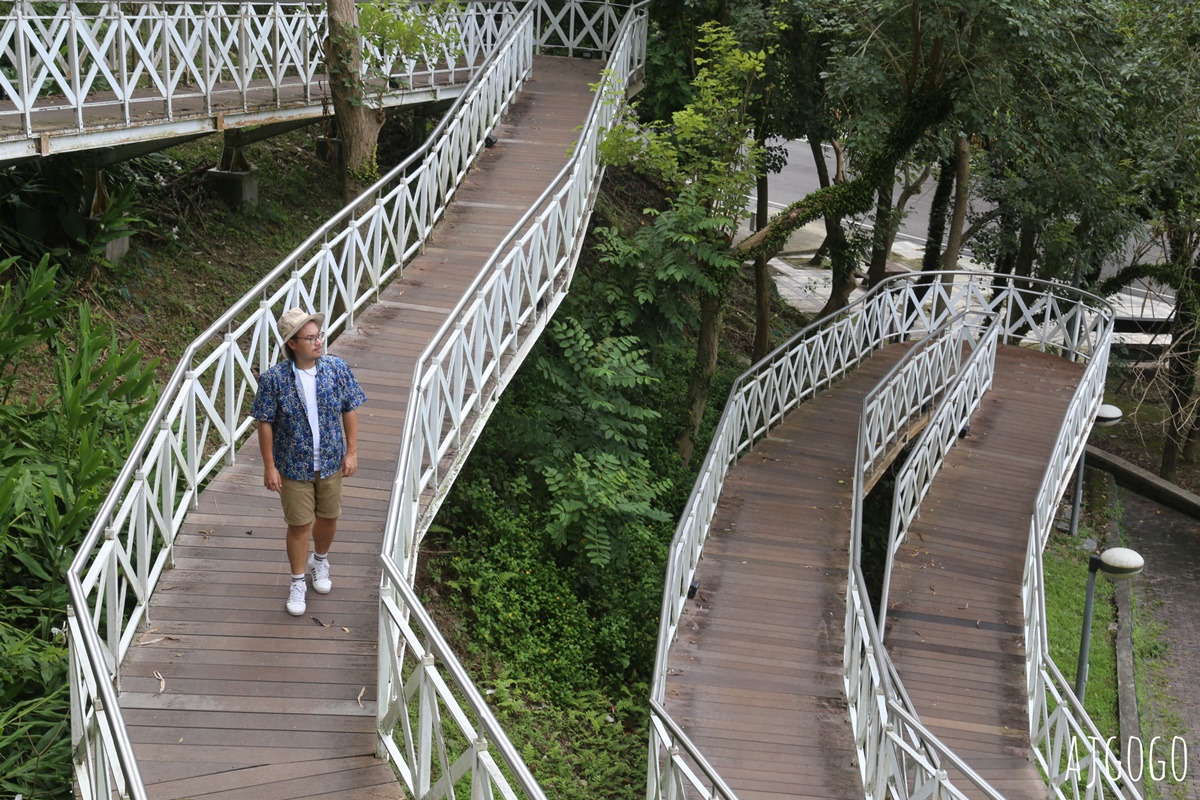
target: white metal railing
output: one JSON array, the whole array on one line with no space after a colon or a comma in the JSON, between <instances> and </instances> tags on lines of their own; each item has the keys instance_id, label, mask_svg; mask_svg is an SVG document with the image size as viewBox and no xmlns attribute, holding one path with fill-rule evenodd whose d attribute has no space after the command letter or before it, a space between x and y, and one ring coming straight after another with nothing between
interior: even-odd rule
<instances>
[{"instance_id":1,"label":"white metal railing","mask_svg":"<svg viewBox=\"0 0 1200 800\"><path fill-rule=\"evenodd\" d=\"M61 3L50 13L28 0L17 0L0 20L0 121L18 129L18 137L30 139L41 129L57 132L113 127L113 116L125 127L185 117L226 115L299 103L320 106L327 93L322 44L327 34L325 4L290 1L261 3L184 0L133 3L110 0L97 4ZM379 59L388 78L379 88L387 96L422 88L466 83L481 66L517 13L513 2L471 2L438 18L434 26L450 33L457 45L434 52Z\"/></svg>"},{"instance_id":2,"label":"white metal railing","mask_svg":"<svg viewBox=\"0 0 1200 800\"><path fill-rule=\"evenodd\" d=\"M1111 331L1111 309L1098 297L1053 283L1030 279L995 287L991 274L942 272L915 283L903 276L887 281L843 311L809 327L744 374L735 383L670 548L651 701L655 722L650 733L648 796L653 799L683 797L685 784L705 798L713 795L713 784L680 772L679 763L707 764L702 753L673 727L663 707L669 651L729 467L793 407L854 366L877 345L936 329L957 312L995 317L922 434L929 442L916 446L935 453L955 438L990 382L990 367L998 341L1091 361L1077 396L1095 397L1096 381L1102 382ZM989 799L1001 796L918 723L884 649L861 576L852 569L847 598L846 689L855 725L865 791L872 797L963 797L948 781L944 765L950 764ZM1060 784L1066 763L1061 738L1067 728L1094 768L1113 755L1095 749L1099 736L1085 743L1078 731L1095 733L1044 650L1044 616L1039 635L1027 632L1027 650L1040 652L1030 682L1031 741L1044 769ZM1046 531L1075 459L1068 456L1047 471L1047 502L1040 501L1033 528ZM1063 445L1068 439L1080 448L1099 401L1092 399L1089 411L1069 413ZM931 480L940 456L926 455L905 495L924 494L918 483ZM1025 596L1040 600L1040 561L1035 576L1026 580ZM893 523L893 536L902 534L910 517ZM1056 758L1062 763L1056 770L1045 767ZM1051 728L1060 741L1051 746ZM1055 698L1051 709L1043 698Z\"/></svg>"},{"instance_id":3,"label":"white metal railing","mask_svg":"<svg viewBox=\"0 0 1200 800\"><path fill-rule=\"evenodd\" d=\"M647 22L646 2L632 7L608 48L609 59L602 83L567 165L495 252L423 353L415 369L384 536L379 637L378 723L382 746L416 795L427 799L449 796L450 787L486 750L488 741L497 742L518 785L513 788L484 759L472 774L473 791L514 797L516 788L530 799L544 796L522 761L509 759L512 746L449 651L437 644L439 636L407 587L414 578L421 539L500 394L566 294L602 173L598 147L619 108L606 98L619 96L644 65ZM478 728L473 725L455 697L462 697L478 719ZM448 674L443 679L427 654L434 651ZM453 725L454 736L439 735L446 725ZM435 645L418 645L422 635Z\"/></svg>"},{"instance_id":4,"label":"white metal railing","mask_svg":"<svg viewBox=\"0 0 1200 800\"><path fill-rule=\"evenodd\" d=\"M973 347L974 341L967 323L967 312L960 312L924 336L863 399L858 431L857 460L856 472L862 478L859 482L863 492L871 476L886 466L888 453L896 446L903 445L919 416L925 412L957 375L965 354L964 347Z\"/></svg>"},{"instance_id":5,"label":"white metal railing","mask_svg":"<svg viewBox=\"0 0 1200 800\"><path fill-rule=\"evenodd\" d=\"M927 494L949 450L959 438L992 382L999 331L999 317L994 315L992 323L946 398L934 411L928 425L913 445L909 455L896 474L889 528L886 565L878 609L877 627L881 638L885 635L890 582L895 556L904 541L909 526L916 517L921 503Z\"/></svg>"},{"instance_id":6,"label":"white metal railing","mask_svg":"<svg viewBox=\"0 0 1200 800\"><path fill-rule=\"evenodd\" d=\"M1083 454L1089 432L1102 399L1113 316L1098 314L1082 323L1097 342L1071 402L1040 485L1030 527L1022 589L1026 650L1027 705L1033 755L1056 798L1141 798L1118 752L1113 752L1094 725L1049 653L1042 556L1059 504L1075 466Z\"/></svg>"},{"instance_id":7,"label":"white metal railing","mask_svg":"<svg viewBox=\"0 0 1200 800\"><path fill-rule=\"evenodd\" d=\"M810 325L736 380L673 538L668 555L651 699L657 721L651 728L649 745L648 796L652 800L684 797L682 786L687 785L705 797L712 789L683 766L687 763L707 765L704 755L684 736L667 735L668 725L678 728L661 709L665 701L669 649L676 636L679 623L728 470L738 458L782 420L787 412L848 372L880 346L903 338L907 330L927 330L936 326L920 303L910 303L901 283L892 281L830 316Z\"/></svg>"},{"instance_id":8,"label":"white metal railing","mask_svg":"<svg viewBox=\"0 0 1200 800\"><path fill-rule=\"evenodd\" d=\"M943 322L905 356L863 399L854 477L843 659L845 693L860 773L867 798L965 797L941 766L943 758L951 762L977 791L994 800L1001 796L916 720L918 716L882 643L882 627L876 623L862 568L862 531L864 488L874 466L869 459L872 449L882 450L907 438L913 417L926 408L934 409L905 466L910 465L933 442L952 444L992 381L1001 317L967 308ZM879 403L899 397L902 401L900 408L881 415L895 424L874 435L868 422ZM933 306L953 309L961 304L933 299ZM879 608L885 609L887 576ZM919 392L904 391L909 386L919 387Z\"/></svg>"},{"instance_id":9,"label":"white metal railing","mask_svg":"<svg viewBox=\"0 0 1200 800\"><path fill-rule=\"evenodd\" d=\"M520 13L488 63L420 149L312 235L186 349L71 565L67 578L71 599L70 617L72 734L78 787L84 799L118 794L141 799L145 794L117 702L122 660L137 632L149 624L149 600L163 570L172 564L174 539L203 482L223 465L233 463L236 447L250 432L249 404L257 386L257 374L278 359L282 345L276 333L276 317L295 305L325 313L328 334L354 329L356 314L423 244L454 195L456 187L484 146L484 140L524 81L533 62L533 6Z\"/></svg>"}]
</instances>

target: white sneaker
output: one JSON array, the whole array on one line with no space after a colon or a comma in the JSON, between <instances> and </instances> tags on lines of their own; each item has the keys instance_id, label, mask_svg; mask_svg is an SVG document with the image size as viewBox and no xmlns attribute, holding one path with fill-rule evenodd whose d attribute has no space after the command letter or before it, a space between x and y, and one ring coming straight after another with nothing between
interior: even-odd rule
<instances>
[{"instance_id":1,"label":"white sneaker","mask_svg":"<svg viewBox=\"0 0 1200 800\"><path fill-rule=\"evenodd\" d=\"M324 594L329 593L332 587L329 572L330 572L328 559L317 561L314 554L310 554L307 564L309 575L312 581L314 590L319 593Z\"/></svg>"},{"instance_id":2,"label":"white sneaker","mask_svg":"<svg viewBox=\"0 0 1200 800\"><path fill-rule=\"evenodd\" d=\"M289 614L293 616L299 616L305 613L306 607L306 585L304 581L291 581L288 599L286 603L286 609Z\"/></svg>"}]
</instances>

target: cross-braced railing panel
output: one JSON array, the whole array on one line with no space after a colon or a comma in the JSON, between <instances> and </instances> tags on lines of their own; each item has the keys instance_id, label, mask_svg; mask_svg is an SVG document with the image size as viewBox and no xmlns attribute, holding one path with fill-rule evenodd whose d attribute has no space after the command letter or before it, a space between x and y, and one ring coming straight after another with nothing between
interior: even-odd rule
<instances>
[{"instance_id":1,"label":"cross-braced railing panel","mask_svg":"<svg viewBox=\"0 0 1200 800\"><path fill-rule=\"evenodd\" d=\"M278 359L282 346L275 325L284 310L299 306L326 314L326 332L332 336L354 327L355 313L371 300L429 235L454 190L447 182L459 180L485 145L484 141L523 82L533 61L533 8L516 18L491 62L475 76L474 89L460 99L426 145L322 227L199 338L188 347L74 561L68 579L72 597L73 710L83 715L73 726L79 785L104 796L115 786L132 797L145 796L113 691L120 686L120 664L137 631L148 622L149 601L162 570L171 564L174 537L205 479L233 459L238 446L250 432L249 404L257 388L257 375Z\"/></svg>"},{"instance_id":2,"label":"cross-braced railing panel","mask_svg":"<svg viewBox=\"0 0 1200 800\"><path fill-rule=\"evenodd\" d=\"M81 4L72 0L47 13L27 0L17 0L0 20L0 57L13 72L0 71L1 117L17 117L22 137L33 137L43 115L71 110L71 131L88 131L90 110L104 111L103 127L111 127L112 108L119 108L121 124L127 126L163 119L202 116L298 103L317 104L328 99L322 48L327 32L325 5L299 2L169 2ZM513 2L473 2L450 10L433 22L433 29L449 34L450 43L434 52L383 56L372 43L362 42L365 52L375 53L381 76L373 76L382 97L422 88L466 83L483 64L519 10ZM61 121L45 122L52 131L62 131Z\"/></svg>"},{"instance_id":3,"label":"cross-braced railing panel","mask_svg":"<svg viewBox=\"0 0 1200 800\"><path fill-rule=\"evenodd\" d=\"M1118 753L1114 753L1095 727L1049 653L1042 555L1056 516L1059 502L1085 449L1087 437L1102 399L1113 316L1092 314L1081 308L1074 315L1063 315L1060 336L1081 341L1093 339L1097 342L1064 419L1040 486L1030 528L1022 589L1026 646L1026 673L1030 734L1034 759L1045 775L1055 798L1141 798Z\"/></svg>"},{"instance_id":4,"label":"cross-braced railing panel","mask_svg":"<svg viewBox=\"0 0 1200 800\"><path fill-rule=\"evenodd\" d=\"M885 448L905 435L903 423L928 403L932 405L931 416L905 464L929 459L920 457L923 451L934 450L941 459L977 406L992 380L1001 318L965 309L941 322L864 398L854 476L849 574L846 609L844 659L845 691L860 770L868 798L923 796L927 790L940 797L963 797L943 771L938 753L950 751L929 733L906 722L918 717L882 644L882 627L891 563L885 575L877 625L862 569L862 536L864 487L871 473L863 434L880 403L903 389L907 376L926 375L916 384L928 386L926 395L903 395L910 403L904 413L887 416L897 420L878 447ZM1000 796L965 765L951 757L962 773L986 797ZM903 483L904 467L896 479L897 495ZM892 708L904 709L906 716L893 715Z\"/></svg>"},{"instance_id":5,"label":"cross-braced railing panel","mask_svg":"<svg viewBox=\"0 0 1200 800\"><path fill-rule=\"evenodd\" d=\"M740 378L734 386L669 551L652 702L662 703L668 654L720 495L722 483L733 462L796 405L841 375L881 344L936 330L954 315L992 319L922 433L929 443L915 446L926 454L913 461L908 478L896 482L906 499L895 503L907 509L893 530L906 528L937 467L989 385L998 341L1057 353L1072 360L1087 359L1103 373L1111 327L1111 312L1099 298L1058 285L1035 280L995 286L991 275L946 273L923 276L918 284L901 277L885 283L851 306L802 332ZM951 764L987 797L1001 797L919 723L884 650L861 576L852 568L847 596L845 681L865 789L870 797L963 797L948 781L943 764ZM665 723L651 730L649 797L677 797L683 791L678 772L670 772L670 783L660 765L678 757L682 747L691 763L707 763L684 737L666 738ZM1043 704L1040 718L1061 728L1079 723L1054 716L1066 703L1053 708ZM897 386L893 394L915 402L922 395L919 381L909 390ZM1068 426L1076 436L1092 421L1088 414L1076 414ZM712 788L700 781L689 784L690 790L707 797ZM1054 695L1031 676L1030 694ZM1055 473L1055 503L1069 475ZM881 451L888 437L880 433L870 450ZM904 414L880 412L886 419L901 420ZM1031 651L1039 639L1036 632L1028 634Z\"/></svg>"},{"instance_id":6,"label":"cross-braced railing panel","mask_svg":"<svg viewBox=\"0 0 1200 800\"><path fill-rule=\"evenodd\" d=\"M858 471L864 485L884 466L885 456L896 446L906 441L919 416L928 410L946 387L957 377L960 366L975 343L967 312L960 312L923 337L865 397L859 426Z\"/></svg>"},{"instance_id":7,"label":"cross-braced railing panel","mask_svg":"<svg viewBox=\"0 0 1200 800\"><path fill-rule=\"evenodd\" d=\"M951 390L943 401L937 405L926 428L912 445L909 455L896 473L889 527L887 558L879 607L878 628L881 638L885 630L891 576L896 554L903 542L909 526L918 514L921 502L929 492L935 477L950 449L960 437L993 381L996 352L1001 328L999 316L993 316Z\"/></svg>"},{"instance_id":8,"label":"cross-braced railing panel","mask_svg":"<svg viewBox=\"0 0 1200 800\"><path fill-rule=\"evenodd\" d=\"M556 9L546 5L538 20L538 42L539 52L572 56L607 55L622 20L623 7L596 0L566 4ZM642 58L644 54L638 53L638 59Z\"/></svg>"},{"instance_id":9,"label":"cross-braced railing panel","mask_svg":"<svg viewBox=\"0 0 1200 800\"><path fill-rule=\"evenodd\" d=\"M605 98L620 95L641 69L647 20L645 3L631 9L610 49L608 68L568 164L491 257L419 359L416 367L385 530L384 552L385 572L381 590L380 629L388 647L401 644L399 633L414 620L423 625L424 614L406 586L414 578L421 539L501 393L564 298L602 174L598 148L618 109ZM426 730L432 723L421 717L427 705L409 703L415 661L402 651L380 663L379 726L382 746L405 775L422 776L437 770L432 749L410 745L407 731ZM496 744L506 754L513 749L481 697L450 655L441 656L455 674L453 693L480 715L483 739ZM518 785L487 784L509 796L543 797L525 765L504 755ZM468 730L453 735L470 738ZM465 719L460 710L452 717Z\"/></svg>"}]
</instances>

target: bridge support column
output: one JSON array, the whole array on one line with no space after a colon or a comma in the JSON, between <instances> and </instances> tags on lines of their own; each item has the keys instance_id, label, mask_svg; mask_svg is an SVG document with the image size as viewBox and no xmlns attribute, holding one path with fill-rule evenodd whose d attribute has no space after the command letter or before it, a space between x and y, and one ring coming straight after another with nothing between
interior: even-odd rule
<instances>
[{"instance_id":1,"label":"bridge support column","mask_svg":"<svg viewBox=\"0 0 1200 800\"><path fill-rule=\"evenodd\" d=\"M110 198L105 185L103 165L85 164L82 169L84 181L84 201L87 205L86 217L89 228L95 229L103 224L113 225L114 220L106 218L110 208ZM103 256L107 261L117 263L129 252L131 231L127 231L124 235L105 242Z\"/></svg>"},{"instance_id":2,"label":"bridge support column","mask_svg":"<svg viewBox=\"0 0 1200 800\"><path fill-rule=\"evenodd\" d=\"M241 129L232 129L224 131L224 148L219 166L208 170L207 179L221 198L233 208L256 207L258 202L258 181L257 168L249 163L245 153L246 142Z\"/></svg>"}]
</instances>

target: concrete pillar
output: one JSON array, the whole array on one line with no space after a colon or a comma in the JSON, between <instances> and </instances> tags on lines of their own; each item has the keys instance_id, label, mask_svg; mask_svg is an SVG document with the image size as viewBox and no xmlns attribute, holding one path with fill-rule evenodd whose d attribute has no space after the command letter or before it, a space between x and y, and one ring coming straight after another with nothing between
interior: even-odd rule
<instances>
[{"instance_id":1,"label":"concrete pillar","mask_svg":"<svg viewBox=\"0 0 1200 800\"><path fill-rule=\"evenodd\" d=\"M224 132L224 148L219 166L208 170L207 179L218 195L232 208L255 207L258 202L258 183L257 168L249 163L245 153L245 143L240 129L231 129Z\"/></svg>"}]
</instances>

